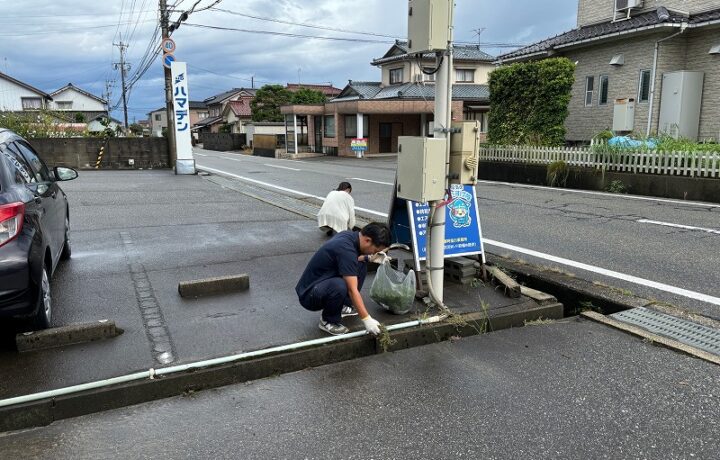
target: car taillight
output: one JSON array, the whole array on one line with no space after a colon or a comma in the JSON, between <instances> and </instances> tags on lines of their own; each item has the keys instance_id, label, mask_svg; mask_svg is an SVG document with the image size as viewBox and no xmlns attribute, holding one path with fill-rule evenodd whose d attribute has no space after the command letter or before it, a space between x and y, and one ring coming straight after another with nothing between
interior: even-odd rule
<instances>
[{"instance_id":1,"label":"car taillight","mask_svg":"<svg viewBox=\"0 0 720 460\"><path fill-rule=\"evenodd\" d=\"M4 245L20 233L23 224L25 208L24 203L19 202L4 205L0 205L0 246Z\"/></svg>"}]
</instances>

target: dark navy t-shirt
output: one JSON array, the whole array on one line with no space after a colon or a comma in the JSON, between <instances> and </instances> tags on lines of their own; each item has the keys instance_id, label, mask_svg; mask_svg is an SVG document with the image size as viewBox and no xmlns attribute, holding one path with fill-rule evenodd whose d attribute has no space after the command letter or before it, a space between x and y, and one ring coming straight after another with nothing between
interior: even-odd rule
<instances>
[{"instance_id":1,"label":"dark navy t-shirt","mask_svg":"<svg viewBox=\"0 0 720 460\"><path fill-rule=\"evenodd\" d=\"M358 259L360 255L359 242L359 232L354 232L347 230L337 234L317 251L310 260L295 288L297 294L300 299L315 285L320 282L331 278L358 275Z\"/></svg>"}]
</instances>

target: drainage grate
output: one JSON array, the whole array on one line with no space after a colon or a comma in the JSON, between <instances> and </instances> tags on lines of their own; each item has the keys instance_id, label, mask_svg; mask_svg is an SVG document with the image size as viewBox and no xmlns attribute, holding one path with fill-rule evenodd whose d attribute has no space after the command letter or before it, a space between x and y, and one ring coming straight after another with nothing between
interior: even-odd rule
<instances>
[{"instance_id":1,"label":"drainage grate","mask_svg":"<svg viewBox=\"0 0 720 460\"><path fill-rule=\"evenodd\" d=\"M647 330L714 354L720 355L720 331L685 320L651 310L644 307L639 307L610 315L612 318L641 327Z\"/></svg>"}]
</instances>

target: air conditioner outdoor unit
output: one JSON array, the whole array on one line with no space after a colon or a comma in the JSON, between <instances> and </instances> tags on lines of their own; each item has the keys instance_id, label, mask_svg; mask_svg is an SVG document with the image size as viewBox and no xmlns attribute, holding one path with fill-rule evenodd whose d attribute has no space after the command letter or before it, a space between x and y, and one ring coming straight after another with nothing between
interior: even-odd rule
<instances>
[{"instance_id":1,"label":"air conditioner outdoor unit","mask_svg":"<svg viewBox=\"0 0 720 460\"><path fill-rule=\"evenodd\" d=\"M643 0L615 0L615 11L622 11L633 8L641 8L643 5Z\"/></svg>"}]
</instances>

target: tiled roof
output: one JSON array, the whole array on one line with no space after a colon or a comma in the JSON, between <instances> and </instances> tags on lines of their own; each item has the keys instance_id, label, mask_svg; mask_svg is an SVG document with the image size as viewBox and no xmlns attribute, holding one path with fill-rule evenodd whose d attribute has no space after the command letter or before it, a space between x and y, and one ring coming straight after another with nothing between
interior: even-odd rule
<instances>
[{"instance_id":1,"label":"tiled roof","mask_svg":"<svg viewBox=\"0 0 720 460\"><path fill-rule=\"evenodd\" d=\"M202 120L195 124L196 127L208 126L214 124L218 122L222 122L223 118L220 116L216 116L218 117L210 117Z\"/></svg>"},{"instance_id":2,"label":"tiled roof","mask_svg":"<svg viewBox=\"0 0 720 460\"><path fill-rule=\"evenodd\" d=\"M258 89L237 88L233 88L233 89L210 97L202 101L208 104L212 104L219 103L227 99L240 92L246 92L254 96Z\"/></svg>"},{"instance_id":3,"label":"tiled roof","mask_svg":"<svg viewBox=\"0 0 720 460\"><path fill-rule=\"evenodd\" d=\"M668 15L666 20L659 16L660 9L640 14L627 20L614 22L605 22L581 27L538 42L498 57L498 61L505 61L518 59L530 55L547 52L558 47L567 46L584 41L634 32L645 29L658 27L677 26L684 21L692 25L701 25L707 22L720 19L720 9L713 10L693 15L689 17L681 13L667 10L661 7Z\"/></svg>"},{"instance_id":4,"label":"tiled roof","mask_svg":"<svg viewBox=\"0 0 720 460\"><path fill-rule=\"evenodd\" d=\"M249 103L245 100L241 100L233 101L228 102L228 105L235 115L235 116L242 117L244 116L247 117L251 116L251 108Z\"/></svg>"},{"instance_id":5,"label":"tiled roof","mask_svg":"<svg viewBox=\"0 0 720 460\"><path fill-rule=\"evenodd\" d=\"M429 84L410 83L381 87L380 82L355 82L351 81L340 96L330 102L340 102L354 100L376 100L399 99L422 99L433 100L435 92L435 84ZM489 89L487 85L473 84L453 84L452 98L455 100L466 100L489 101Z\"/></svg>"},{"instance_id":6,"label":"tiled roof","mask_svg":"<svg viewBox=\"0 0 720 460\"><path fill-rule=\"evenodd\" d=\"M69 82L68 84L57 90L50 93L50 96L56 96L66 89L73 89L78 92L86 96L94 99L102 103L107 103L107 101L95 95L76 86Z\"/></svg>"},{"instance_id":7,"label":"tiled roof","mask_svg":"<svg viewBox=\"0 0 720 460\"><path fill-rule=\"evenodd\" d=\"M190 109L205 109L207 108L207 104L203 101L190 101L189 106Z\"/></svg>"},{"instance_id":8,"label":"tiled roof","mask_svg":"<svg viewBox=\"0 0 720 460\"><path fill-rule=\"evenodd\" d=\"M4 73L0 72L0 78L7 80L23 87L27 89L40 95L46 99L53 100L52 96L26 83L20 81Z\"/></svg>"},{"instance_id":9,"label":"tiled roof","mask_svg":"<svg viewBox=\"0 0 720 460\"><path fill-rule=\"evenodd\" d=\"M495 58L481 50L479 45L467 45L455 44L453 47L453 59L456 61L474 61L493 62ZM376 65L411 59L411 55L408 54L407 41L396 40L395 45L381 58L373 60L371 64ZM423 59L434 59L436 55L429 53L423 55Z\"/></svg>"}]
</instances>

